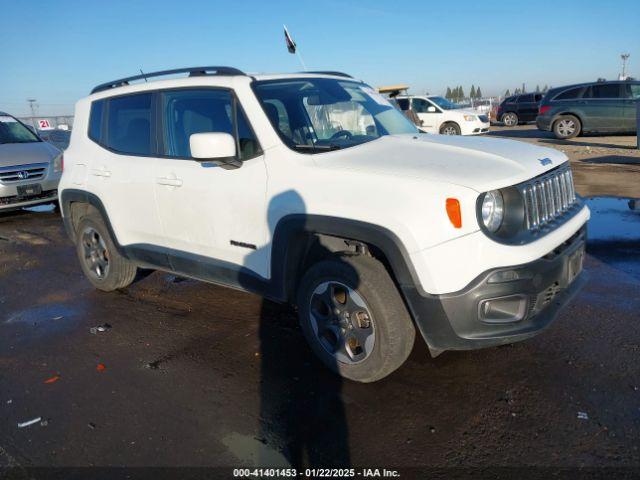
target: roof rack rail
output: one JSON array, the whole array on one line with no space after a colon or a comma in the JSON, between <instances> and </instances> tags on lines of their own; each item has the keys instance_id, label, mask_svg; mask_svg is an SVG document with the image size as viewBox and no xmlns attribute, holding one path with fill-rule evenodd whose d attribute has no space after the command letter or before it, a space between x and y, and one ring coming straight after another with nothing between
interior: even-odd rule
<instances>
[{"instance_id":1,"label":"roof rack rail","mask_svg":"<svg viewBox=\"0 0 640 480\"><path fill-rule=\"evenodd\" d=\"M215 75L242 76L247 75L240 70L232 67L220 66L206 66L204 67L193 67L176 69L145 73L112 81L98 85L91 92L91 94L122 86L129 85L130 81L142 80L146 80L153 77L157 77L183 73L189 73L189 77L196 76Z\"/></svg>"},{"instance_id":2,"label":"roof rack rail","mask_svg":"<svg viewBox=\"0 0 640 480\"><path fill-rule=\"evenodd\" d=\"M301 73L316 74L320 74L338 76L349 78L354 78L350 75L342 72L336 71L306 71L304 72L299 72Z\"/></svg>"}]
</instances>

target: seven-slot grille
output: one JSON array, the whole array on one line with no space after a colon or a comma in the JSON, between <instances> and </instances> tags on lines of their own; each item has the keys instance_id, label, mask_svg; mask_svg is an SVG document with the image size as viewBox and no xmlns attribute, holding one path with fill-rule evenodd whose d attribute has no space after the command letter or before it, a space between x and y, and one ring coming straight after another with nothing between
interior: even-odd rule
<instances>
[{"instance_id":1,"label":"seven-slot grille","mask_svg":"<svg viewBox=\"0 0 640 480\"><path fill-rule=\"evenodd\" d=\"M0 182L7 183L29 180L37 180L42 178L45 176L48 163L36 163L38 164L20 165L5 167L0 167Z\"/></svg>"},{"instance_id":2,"label":"seven-slot grille","mask_svg":"<svg viewBox=\"0 0 640 480\"><path fill-rule=\"evenodd\" d=\"M573 207L577 200L573 180L571 169L567 166L553 170L551 173L544 174L529 181L520 186L525 202L525 212L527 228L531 230L537 230L561 216L567 211Z\"/></svg>"}]
</instances>

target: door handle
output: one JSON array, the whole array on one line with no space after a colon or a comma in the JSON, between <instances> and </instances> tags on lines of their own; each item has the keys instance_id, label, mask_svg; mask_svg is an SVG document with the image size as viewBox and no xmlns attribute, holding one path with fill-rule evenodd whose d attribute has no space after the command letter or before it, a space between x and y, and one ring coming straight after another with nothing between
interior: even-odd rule
<instances>
[{"instance_id":1,"label":"door handle","mask_svg":"<svg viewBox=\"0 0 640 480\"><path fill-rule=\"evenodd\" d=\"M169 186L178 187L182 186L183 182L182 180L177 178L160 177L156 179L156 182L161 185Z\"/></svg>"},{"instance_id":2,"label":"door handle","mask_svg":"<svg viewBox=\"0 0 640 480\"><path fill-rule=\"evenodd\" d=\"M111 172L102 167L103 168L97 169L93 169L92 168L91 173L93 176L104 177L106 178L111 176Z\"/></svg>"}]
</instances>

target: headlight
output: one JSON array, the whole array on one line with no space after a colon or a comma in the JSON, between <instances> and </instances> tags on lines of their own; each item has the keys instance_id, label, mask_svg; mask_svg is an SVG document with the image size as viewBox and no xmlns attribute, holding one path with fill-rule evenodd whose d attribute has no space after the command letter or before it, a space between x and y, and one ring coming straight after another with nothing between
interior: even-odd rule
<instances>
[{"instance_id":1,"label":"headlight","mask_svg":"<svg viewBox=\"0 0 640 480\"><path fill-rule=\"evenodd\" d=\"M478 118L474 115L464 115L465 122L466 121L474 121Z\"/></svg>"},{"instance_id":2,"label":"headlight","mask_svg":"<svg viewBox=\"0 0 640 480\"><path fill-rule=\"evenodd\" d=\"M500 191L494 190L484 194L481 211L483 223L490 232L496 232L501 226L504 216L504 202L503 197Z\"/></svg>"},{"instance_id":3,"label":"headlight","mask_svg":"<svg viewBox=\"0 0 640 480\"><path fill-rule=\"evenodd\" d=\"M53 169L54 173L61 173L63 170L63 155L62 153L55 157L55 158L53 162Z\"/></svg>"}]
</instances>

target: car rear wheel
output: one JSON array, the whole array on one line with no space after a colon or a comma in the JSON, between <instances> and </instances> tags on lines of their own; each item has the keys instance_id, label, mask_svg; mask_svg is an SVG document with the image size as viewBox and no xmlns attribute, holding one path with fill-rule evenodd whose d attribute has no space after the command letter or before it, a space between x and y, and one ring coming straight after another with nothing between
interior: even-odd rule
<instances>
[{"instance_id":1,"label":"car rear wheel","mask_svg":"<svg viewBox=\"0 0 640 480\"><path fill-rule=\"evenodd\" d=\"M303 276L298 290L297 305L302 330L313 351L327 367L345 378L360 382L374 382L387 376L402 365L412 350L415 337L415 330L412 321L396 287L383 265L375 259L362 255L342 255L323 260L312 266Z\"/></svg>"},{"instance_id":2,"label":"car rear wheel","mask_svg":"<svg viewBox=\"0 0 640 480\"><path fill-rule=\"evenodd\" d=\"M455 123L451 122L447 122L442 125L439 133L445 135L459 135L461 134L460 127Z\"/></svg>"},{"instance_id":3,"label":"car rear wheel","mask_svg":"<svg viewBox=\"0 0 640 480\"><path fill-rule=\"evenodd\" d=\"M92 213L81 218L76 229L76 251L83 271L88 280L99 290L110 291L126 287L132 283L136 276L137 268L132 262L119 254L102 218L96 213Z\"/></svg>"},{"instance_id":4,"label":"car rear wheel","mask_svg":"<svg viewBox=\"0 0 640 480\"><path fill-rule=\"evenodd\" d=\"M565 115L560 117L554 122L553 127L553 131L556 138L561 139L567 139L572 138L580 134L581 130L581 124L580 120L576 117L572 115Z\"/></svg>"},{"instance_id":5,"label":"car rear wheel","mask_svg":"<svg viewBox=\"0 0 640 480\"><path fill-rule=\"evenodd\" d=\"M512 112L508 112L503 115L502 120L505 126L511 127L514 126L518 125L519 121L517 114L516 114Z\"/></svg>"}]
</instances>

